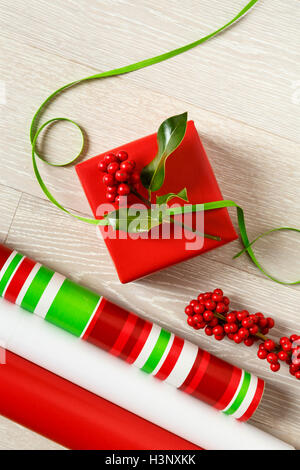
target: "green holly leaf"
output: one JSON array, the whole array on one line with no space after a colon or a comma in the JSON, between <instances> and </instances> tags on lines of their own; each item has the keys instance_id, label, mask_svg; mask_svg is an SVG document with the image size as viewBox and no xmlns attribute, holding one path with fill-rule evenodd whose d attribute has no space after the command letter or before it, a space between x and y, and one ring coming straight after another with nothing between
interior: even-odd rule
<instances>
[{"instance_id":1,"label":"green holly leaf","mask_svg":"<svg viewBox=\"0 0 300 470\"><path fill-rule=\"evenodd\" d=\"M167 204L170 200L176 197L181 199L185 201L186 202L188 202L187 189L185 188L176 194L177 193L169 193L165 195L159 196L156 199L156 203L159 205L163 204Z\"/></svg>"},{"instance_id":2,"label":"green holly leaf","mask_svg":"<svg viewBox=\"0 0 300 470\"><path fill-rule=\"evenodd\" d=\"M167 158L176 150L181 143L186 133L188 113L187 112L180 115L177 115L169 118L161 124L157 134L158 146L158 152L154 159L146 166L143 169L141 173L141 179L143 186L151 192L158 191L163 185L165 177L165 166Z\"/></svg>"}]
</instances>

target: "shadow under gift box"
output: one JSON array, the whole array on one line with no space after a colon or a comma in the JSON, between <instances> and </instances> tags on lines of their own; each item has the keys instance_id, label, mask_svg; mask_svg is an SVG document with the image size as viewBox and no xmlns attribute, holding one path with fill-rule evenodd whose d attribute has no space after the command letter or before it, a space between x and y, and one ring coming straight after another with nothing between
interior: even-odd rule
<instances>
[{"instance_id":1,"label":"shadow under gift box","mask_svg":"<svg viewBox=\"0 0 300 470\"><path fill-rule=\"evenodd\" d=\"M111 227L100 227L110 254L117 270L120 281L126 283L140 278L177 263L194 257L223 245L236 239L237 235L226 208L209 211L205 210L202 231L208 234L221 237L221 241L198 237L198 245L197 250L195 242L192 250L191 232L179 239L175 239L172 229L170 239L154 239L150 238L146 239L118 238ZM163 186L156 194L161 195L169 193L177 193L186 187L190 204L198 204L215 201L222 200L222 195L210 164L196 129L193 121L188 121L186 134L181 144L171 157L166 162L166 177ZM76 170L92 210L95 217L101 218L97 213L98 207L107 202L105 195L105 187L102 181L103 175L98 168L98 164L108 152L76 165ZM135 160L139 172L154 158L157 152L157 133L111 150L115 152L125 150L131 159ZM181 200L176 198L171 203L186 204ZM159 229L152 229L152 234ZM148 194L143 192L144 197Z\"/></svg>"}]
</instances>

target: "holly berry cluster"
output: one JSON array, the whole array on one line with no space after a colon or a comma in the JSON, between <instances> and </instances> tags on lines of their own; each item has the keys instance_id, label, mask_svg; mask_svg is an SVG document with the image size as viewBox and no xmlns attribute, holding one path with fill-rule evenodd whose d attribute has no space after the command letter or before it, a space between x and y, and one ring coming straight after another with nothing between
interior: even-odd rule
<instances>
[{"instance_id":1,"label":"holly berry cluster","mask_svg":"<svg viewBox=\"0 0 300 470\"><path fill-rule=\"evenodd\" d=\"M114 202L119 203L122 196L129 196L132 191L132 189L137 190L140 182L140 175L135 170L136 165L134 160L129 160L127 152L123 151L119 151L117 154L109 153L100 162L98 166L101 172L106 173L103 177L103 182L106 187L106 200L114 204Z\"/></svg>"},{"instance_id":2,"label":"holly berry cluster","mask_svg":"<svg viewBox=\"0 0 300 470\"><path fill-rule=\"evenodd\" d=\"M291 375L300 380L300 335L295 334L289 337L282 337L277 345L273 340L266 337L270 330L274 327L275 323L271 317L266 317L260 312L251 315L247 310L237 311L230 311L230 299L223 295L222 289L216 289L212 292L200 293L197 299L193 299L185 309L188 325L196 330L204 329L207 336L214 336L216 340L221 341L227 336L230 340L238 344L243 343L249 347L258 341L262 341L257 354L260 359L265 359L270 363L270 368L273 372L277 372L280 368L280 361L288 364Z\"/></svg>"}]
</instances>

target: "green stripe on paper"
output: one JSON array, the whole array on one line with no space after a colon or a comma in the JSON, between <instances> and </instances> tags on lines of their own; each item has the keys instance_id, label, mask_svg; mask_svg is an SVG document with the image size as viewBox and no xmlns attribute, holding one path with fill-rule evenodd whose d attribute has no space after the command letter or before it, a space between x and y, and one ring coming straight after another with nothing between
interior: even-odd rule
<instances>
[{"instance_id":1,"label":"green stripe on paper","mask_svg":"<svg viewBox=\"0 0 300 470\"><path fill-rule=\"evenodd\" d=\"M143 371L149 374L150 374L154 371L161 359L165 351L170 339L171 335L171 333L163 329L162 329L160 333L159 337L149 357L144 365L141 369Z\"/></svg>"},{"instance_id":2,"label":"green stripe on paper","mask_svg":"<svg viewBox=\"0 0 300 470\"><path fill-rule=\"evenodd\" d=\"M29 312L33 313L41 297L53 276L55 272L45 267L41 266L31 283L21 303L21 307L29 311Z\"/></svg>"},{"instance_id":3,"label":"green stripe on paper","mask_svg":"<svg viewBox=\"0 0 300 470\"><path fill-rule=\"evenodd\" d=\"M53 302L45 318L49 322L64 329L75 336L80 337L93 313L100 299L100 296L83 287L80 286L67 279L66 279L62 285Z\"/></svg>"},{"instance_id":4,"label":"green stripe on paper","mask_svg":"<svg viewBox=\"0 0 300 470\"><path fill-rule=\"evenodd\" d=\"M16 254L7 268L0 282L0 295L1 297L9 281L17 266L23 257L24 256L20 254Z\"/></svg>"},{"instance_id":5,"label":"green stripe on paper","mask_svg":"<svg viewBox=\"0 0 300 470\"><path fill-rule=\"evenodd\" d=\"M235 400L229 409L227 411L223 412L228 415L231 415L238 410L245 398L247 394L250 385L251 375L250 373L246 372L245 372L242 386Z\"/></svg>"}]
</instances>

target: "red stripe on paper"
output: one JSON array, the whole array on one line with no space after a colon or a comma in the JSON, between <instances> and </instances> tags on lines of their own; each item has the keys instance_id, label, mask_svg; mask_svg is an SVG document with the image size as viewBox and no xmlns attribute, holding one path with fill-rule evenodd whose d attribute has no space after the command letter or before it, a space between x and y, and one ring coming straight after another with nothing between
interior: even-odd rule
<instances>
[{"instance_id":1,"label":"red stripe on paper","mask_svg":"<svg viewBox=\"0 0 300 470\"><path fill-rule=\"evenodd\" d=\"M174 368L182 351L184 344L184 340L176 336L175 335L173 343L169 352L164 362L159 370L155 376L157 379L162 380L166 380Z\"/></svg>"},{"instance_id":2,"label":"red stripe on paper","mask_svg":"<svg viewBox=\"0 0 300 470\"><path fill-rule=\"evenodd\" d=\"M203 378L207 370L210 360L211 357L209 353L205 351L203 351L201 361L194 376L189 385L185 388L184 392L189 394L193 394L199 385L199 384Z\"/></svg>"},{"instance_id":3,"label":"red stripe on paper","mask_svg":"<svg viewBox=\"0 0 300 470\"><path fill-rule=\"evenodd\" d=\"M136 360L140 353L147 340L153 325L150 322L144 321L144 325L140 335L136 340L135 344L131 352L128 356L126 360L126 362L130 363L131 364Z\"/></svg>"},{"instance_id":4,"label":"red stripe on paper","mask_svg":"<svg viewBox=\"0 0 300 470\"><path fill-rule=\"evenodd\" d=\"M28 258L24 258L16 271L7 288L4 296L6 300L11 301L9 302L15 303L20 292L24 284L36 263Z\"/></svg>"},{"instance_id":5,"label":"red stripe on paper","mask_svg":"<svg viewBox=\"0 0 300 470\"><path fill-rule=\"evenodd\" d=\"M203 352L199 347L196 358L192 367L187 377L183 383L179 388L180 390L185 391L193 379L197 371L202 359L203 353Z\"/></svg>"},{"instance_id":6,"label":"red stripe on paper","mask_svg":"<svg viewBox=\"0 0 300 470\"><path fill-rule=\"evenodd\" d=\"M141 319L142 318L137 317L137 321L133 330L126 344L120 354L119 357L126 361L128 357L129 357L135 346L138 338L139 338L141 334L145 324L145 320Z\"/></svg>"},{"instance_id":7,"label":"red stripe on paper","mask_svg":"<svg viewBox=\"0 0 300 470\"><path fill-rule=\"evenodd\" d=\"M11 250L5 246L0 244L0 270L2 269L9 257L13 251L14 250Z\"/></svg>"},{"instance_id":8,"label":"red stripe on paper","mask_svg":"<svg viewBox=\"0 0 300 470\"><path fill-rule=\"evenodd\" d=\"M263 380L259 378L257 387L255 395L249 407L245 413L238 420L243 422L246 421L252 417L258 406L262 398L264 390L264 385L265 385Z\"/></svg>"},{"instance_id":9,"label":"red stripe on paper","mask_svg":"<svg viewBox=\"0 0 300 470\"><path fill-rule=\"evenodd\" d=\"M193 396L203 401L212 406L214 406L221 398L224 394L227 389L230 382L232 376L233 366L222 360L213 356L211 356L209 365L208 366L206 372L201 381L193 393Z\"/></svg>"},{"instance_id":10,"label":"red stripe on paper","mask_svg":"<svg viewBox=\"0 0 300 470\"><path fill-rule=\"evenodd\" d=\"M127 319L129 315L128 311L106 300L104 304L101 312L94 324L92 329L90 329L89 334L86 338L87 341L107 351L109 351L114 345L122 330Z\"/></svg>"},{"instance_id":11,"label":"red stripe on paper","mask_svg":"<svg viewBox=\"0 0 300 470\"><path fill-rule=\"evenodd\" d=\"M83 340L87 340L97 321L101 313L104 308L105 304L107 301L106 299L102 297L102 299L101 299L98 307L86 331L82 337Z\"/></svg>"},{"instance_id":12,"label":"red stripe on paper","mask_svg":"<svg viewBox=\"0 0 300 470\"><path fill-rule=\"evenodd\" d=\"M131 335L133 331L137 321L138 317L135 315L131 313L129 313L128 317L120 334L111 350L109 352L115 356L119 356Z\"/></svg>"},{"instance_id":13,"label":"red stripe on paper","mask_svg":"<svg viewBox=\"0 0 300 470\"><path fill-rule=\"evenodd\" d=\"M232 400L240 382L242 374L242 370L236 367L233 368L233 369L231 378L227 388L224 394L221 398L214 406L216 409L220 410L224 410Z\"/></svg>"}]
</instances>

